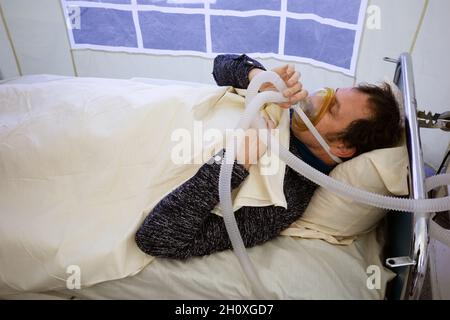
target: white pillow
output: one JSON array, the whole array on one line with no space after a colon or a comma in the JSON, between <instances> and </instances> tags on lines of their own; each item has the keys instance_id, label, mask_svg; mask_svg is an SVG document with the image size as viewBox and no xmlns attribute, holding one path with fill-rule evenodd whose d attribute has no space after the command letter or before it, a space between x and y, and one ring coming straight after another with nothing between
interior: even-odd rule
<instances>
[{"instance_id":1,"label":"white pillow","mask_svg":"<svg viewBox=\"0 0 450 320\"><path fill-rule=\"evenodd\" d=\"M386 211L382 209L359 203L350 199L339 196L334 193L323 188L319 187L314 194L308 207L302 217L292 224L287 230L283 231L283 235L311 238L319 238L335 244L348 244L353 242L357 236L368 232L373 229L384 215ZM355 158L338 165L330 174L331 177L359 188L372 192L385 195L395 195L400 196L408 194L407 174L408 170L408 158L406 146L392 148L380 149L365 153Z\"/></svg>"}]
</instances>

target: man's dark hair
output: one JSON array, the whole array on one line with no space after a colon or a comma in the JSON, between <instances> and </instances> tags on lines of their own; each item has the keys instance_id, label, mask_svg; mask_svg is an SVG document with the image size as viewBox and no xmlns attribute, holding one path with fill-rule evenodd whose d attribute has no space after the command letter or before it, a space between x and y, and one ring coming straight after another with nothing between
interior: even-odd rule
<instances>
[{"instance_id":1,"label":"man's dark hair","mask_svg":"<svg viewBox=\"0 0 450 320\"><path fill-rule=\"evenodd\" d=\"M397 145L400 141L404 131L400 117L399 105L392 90L391 86L384 82L380 85L361 84L352 89L365 94L368 96L369 107L372 112L372 117L365 119L361 119L354 121L344 131L333 138L342 140L349 147L353 147L357 150L353 157L355 157L363 153L377 149L393 147Z\"/></svg>"}]
</instances>

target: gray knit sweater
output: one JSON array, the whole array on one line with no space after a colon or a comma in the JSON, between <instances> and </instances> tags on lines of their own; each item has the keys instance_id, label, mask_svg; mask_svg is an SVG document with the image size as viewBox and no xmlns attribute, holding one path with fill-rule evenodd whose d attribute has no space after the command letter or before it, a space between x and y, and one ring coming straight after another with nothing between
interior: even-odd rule
<instances>
[{"instance_id":1,"label":"gray knit sweater","mask_svg":"<svg viewBox=\"0 0 450 320\"><path fill-rule=\"evenodd\" d=\"M222 218L210 212L219 202L218 185L220 164L213 161L209 161L201 167L195 175L162 199L148 215L136 233L136 243L141 250L150 255L171 258L184 259L194 256L206 255L231 248L231 244ZM281 231L288 227L303 214L317 186L287 166L285 174L283 188L287 203L287 208L271 206L261 207L243 207L234 213L246 248L251 247L265 242L279 235ZM216 57L214 68L214 76L219 85L231 85L235 87L246 87L248 83L247 74L255 66L262 68L257 62L244 55L240 56L226 55ZM239 187L249 173L242 165L235 163L233 169L231 186L233 190ZM293 145L291 137L290 151L300 158L299 153Z\"/></svg>"}]
</instances>

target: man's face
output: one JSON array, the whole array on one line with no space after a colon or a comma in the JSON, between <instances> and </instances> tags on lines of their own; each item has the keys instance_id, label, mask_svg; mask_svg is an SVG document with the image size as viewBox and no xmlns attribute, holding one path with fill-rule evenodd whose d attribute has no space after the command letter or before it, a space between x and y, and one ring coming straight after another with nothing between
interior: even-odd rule
<instances>
[{"instance_id":1,"label":"man's face","mask_svg":"<svg viewBox=\"0 0 450 320\"><path fill-rule=\"evenodd\" d=\"M335 95L336 101L329 109L316 126L316 128L321 135L329 142L330 147L333 148L333 145L338 143L338 141L330 141L326 138L344 131L352 122L359 119L368 118L371 116L371 111L368 104L368 96L352 88L342 88L340 89L336 89ZM321 148L320 144L316 140L309 130L301 132L295 132L296 136L307 146L311 149L317 148Z\"/></svg>"}]
</instances>

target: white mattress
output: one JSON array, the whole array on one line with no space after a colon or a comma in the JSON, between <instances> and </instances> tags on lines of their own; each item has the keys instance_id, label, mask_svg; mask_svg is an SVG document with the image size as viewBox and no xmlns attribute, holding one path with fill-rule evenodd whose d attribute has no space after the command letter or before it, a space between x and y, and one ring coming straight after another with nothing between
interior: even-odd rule
<instances>
[{"instance_id":1,"label":"white mattress","mask_svg":"<svg viewBox=\"0 0 450 320\"><path fill-rule=\"evenodd\" d=\"M302 239L283 236L249 250L249 254L270 297L276 299L384 299L387 282L393 278L394 274L384 267L380 255L382 244L377 241L377 233L374 231L358 239L353 245L343 246L332 245L322 240ZM56 298L69 299L74 297L81 299L255 299L241 270L237 259L231 251L226 251L207 256L181 261L166 259L156 259L136 275L122 279L104 282L81 290L66 290L55 292L16 295L5 297L11 299L49 299ZM28 83L50 81L61 77L42 75L10 80L19 83ZM379 287L372 289L368 285L374 275L373 270L379 270ZM133 80L156 84L170 84L167 80L138 78Z\"/></svg>"}]
</instances>

